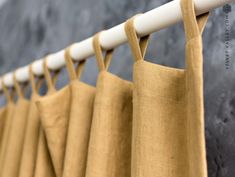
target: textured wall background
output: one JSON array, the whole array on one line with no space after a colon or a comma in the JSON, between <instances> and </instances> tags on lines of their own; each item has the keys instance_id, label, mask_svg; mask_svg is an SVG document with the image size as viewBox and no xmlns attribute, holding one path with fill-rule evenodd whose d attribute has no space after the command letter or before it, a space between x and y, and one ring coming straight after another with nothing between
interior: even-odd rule
<instances>
[{"instance_id":1,"label":"textured wall background","mask_svg":"<svg viewBox=\"0 0 235 177\"><path fill-rule=\"evenodd\" d=\"M126 1L116 0L28 0L0 0L0 74L3 74L14 69L27 64L38 58L42 57L49 53L55 52L74 42L82 40L103 29L106 29L122 22L129 17L137 13L146 11L161 5L167 2L167 0L130 0ZM235 84L234 60L235 52L235 14L233 10L235 5L232 5L232 11L223 11L223 7L213 11L205 30L204 37L204 79L205 109L208 165L209 171L209 177L233 177L235 173ZM158 63L169 66L183 68L184 66L184 36L182 24L178 24L174 26L156 33L152 36L148 51L146 58L150 58L152 62ZM133 62L127 45L122 45L116 51L110 69L111 72L118 75L123 78L131 80L132 76L132 66ZM94 85L97 73L97 68L95 60L88 60L85 72L82 79L87 82ZM228 15L228 22L231 29L229 36L230 38L230 55L227 70L225 64L225 18L226 12ZM60 77L59 86L66 84L67 76L65 72Z\"/></svg>"}]
</instances>

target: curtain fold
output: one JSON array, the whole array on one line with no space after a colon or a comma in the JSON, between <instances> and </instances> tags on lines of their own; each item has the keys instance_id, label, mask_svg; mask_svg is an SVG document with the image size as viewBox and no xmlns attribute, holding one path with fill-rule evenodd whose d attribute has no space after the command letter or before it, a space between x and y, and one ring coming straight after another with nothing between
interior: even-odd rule
<instances>
[{"instance_id":1,"label":"curtain fold","mask_svg":"<svg viewBox=\"0 0 235 177\"><path fill-rule=\"evenodd\" d=\"M37 107L39 111L42 125L44 131L53 165L54 170L57 177L61 177L62 176L64 160L65 151L66 145L67 129L69 117L70 101L71 100L70 95L70 91L69 86L67 86L58 91L56 91L54 84L51 79L51 77L48 69L45 65L44 69L48 71L45 76L46 78L49 90L49 94L37 100Z\"/></svg>"},{"instance_id":2,"label":"curtain fold","mask_svg":"<svg viewBox=\"0 0 235 177\"><path fill-rule=\"evenodd\" d=\"M68 87L66 87L50 95L44 97L38 100L37 103L38 109L40 113L40 116L48 145L53 164L56 174L57 177L61 177L62 175L64 157L66 142L66 136L68 120L69 116L70 92Z\"/></svg>"},{"instance_id":3,"label":"curtain fold","mask_svg":"<svg viewBox=\"0 0 235 177\"><path fill-rule=\"evenodd\" d=\"M3 90L4 94L6 97L7 102L5 107L6 109L6 113L4 117L1 119L5 119L4 122L4 129L2 131L1 145L0 150L0 176L2 169L4 156L8 140L9 133L10 131L10 127L12 120L14 110L15 106L14 99L13 100L14 90L10 91L4 84L2 81Z\"/></svg>"},{"instance_id":4,"label":"curtain fold","mask_svg":"<svg viewBox=\"0 0 235 177\"><path fill-rule=\"evenodd\" d=\"M14 86L16 90L18 97L18 99L14 111L10 127L9 132L6 143L7 142L3 155L1 173L1 177L17 177L18 175L20 162L22 151L24 138L26 121L27 121L27 117L29 106L29 102L24 96L23 90L20 86L20 85L16 80L14 75Z\"/></svg>"},{"instance_id":5,"label":"curtain fold","mask_svg":"<svg viewBox=\"0 0 235 177\"><path fill-rule=\"evenodd\" d=\"M2 144L3 140L2 142L4 131L5 125L7 112L7 108L5 105L4 107L0 109L0 149L1 151Z\"/></svg>"},{"instance_id":6,"label":"curtain fold","mask_svg":"<svg viewBox=\"0 0 235 177\"><path fill-rule=\"evenodd\" d=\"M143 37L139 42L136 33L134 29L133 18L125 23L125 29L135 61L133 75L134 75L133 108L133 128L132 151L132 177L170 177L174 176L185 177L207 177L206 164L204 127L203 102L202 47L201 33L206 22L208 14L202 15L196 19L192 0L181 0L181 6L186 36L186 56L185 54L186 65L186 69L178 69L151 63L144 61L144 51L139 48L144 42Z\"/></svg>"},{"instance_id":7,"label":"curtain fold","mask_svg":"<svg viewBox=\"0 0 235 177\"><path fill-rule=\"evenodd\" d=\"M34 177L45 177L43 176L50 177L56 177L54 169L52 163L51 157L50 155L48 146L44 131L40 123L39 134L39 136L38 147L36 161L35 168Z\"/></svg>"},{"instance_id":8,"label":"curtain fold","mask_svg":"<svg viewBox=\"0 0 235 177\"><path fill-rule=\"evenodd\" d=\"M70 83L69 83L71 94L70 116L69 121L67 138L66 151L65 155L64 164L63 177L85 177L85 173L87 160L88 146L90 135L90 130L91 126L93 109L93 105L95 94L95 88L87 84L86 84L79 80L85 64L85 60L79 62L76 69L74 66L73 60L69 53L70 47L65 51L66 64L70 79Z\"/></svg>"},{"instance_id":9,"label":"curtain fold","mask_svg":"<svg viewBox=\"0 0 235 177\"><path fill-rule=\"evenodd\" d=\"M41 78L36 79L32 71L32 64L30 67L30 80L32 91L31 99L30 100L29 111L27 120L26 125L25 136L22 154L20 167L19 172L19 177L32 177L34 174L38 146L39 136L39 127L40 129L39 115L35 102L40 96L38 93L38 90L41 85L42 81Z\"/></svg>"},{"instance_id":10,"label":"curtain fold","mask_svg":"<svg viewBox=\"0 0 235 177\"><path fill-rule=\"evenodd\" d=\"M96 92L92 124L90 138L88 153L88 157L86 173L86 177L130 177L131 153L131 138L132 116L132 83L117 77L106 71L112 56L112 50L106 52L105 60L103 59L101 47L98 41L98 33L94 38L93 43L94 49L100 72L99 73L96 88Z\"/></svg>"},{"instance_id":11,"label":"curtain fold","mask_svg":"<svg viewBox=\"0 0 235 177\"><path fill-rule=\"evenodd\" d=\"M38 109L39 113L40 120L39 137L38 148L37 152L36 165L35 170L34 177L40 177L44 176L51 177L56 177L56 173L54 168L51 155L49 151L49 147L48 142L46 138L41 116L40 109ZM58 78L58 76L59 72L55 72L53 76L51 76L50 72L46 65L48 65L47 64L46 57L43 63L44 76L46 80L47 86L48 88L47 95L53 94L55 91L55 86L54 86ZM37 102L38 100L36 101L37 109L38 107Z\"/></svg>"}]
</instances>

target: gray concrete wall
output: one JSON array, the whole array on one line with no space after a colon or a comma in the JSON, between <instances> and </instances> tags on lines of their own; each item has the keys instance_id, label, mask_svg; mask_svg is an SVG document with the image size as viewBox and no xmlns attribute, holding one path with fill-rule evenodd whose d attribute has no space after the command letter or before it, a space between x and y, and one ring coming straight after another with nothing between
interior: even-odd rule
<instances>
[{"instance_id":1,"label":"gray concrete wall","mask_svg":"<svg viewBox=\"0 0 235 177\"><path fill-rule=\"evenodd\" d=\"M0 75L19 67L23 66L49 53L55 52L74 42L82 40L103 29L109 28L122 22L126 19L134 14L146 11L161 5L167 2L167 0L129 0L127 1L121 0L17 0L2 0L0 3ZM223 11L223 8L219 8L213 11L206 27L203 39L204 47L204 84L205 106L206 129L207 151L209 177L233 177L235 173L235 84L234 59L235 49L235 13L234 11L235 5L232 5L232 11ZM182 24L178 24L169 28L160 31L152 35L146 58L149 58L151 62L169 66L183 68L184 66L184 35ZM133 60L127 45L123 45L117 48L110 69L111 72L125 79L132 80L132 68ZM97 70L96 60L92 59L87 62L85 73L81 79L90 84L95 85ZM230 55L228 59L228 69L226 69L225 62L225 31L225 14L228 14L228 20L231 30L229 35L230 39ZM59 85L61 86L67 83L67 75L64 70L59 81Z\"/></svg>"}]
</instances>

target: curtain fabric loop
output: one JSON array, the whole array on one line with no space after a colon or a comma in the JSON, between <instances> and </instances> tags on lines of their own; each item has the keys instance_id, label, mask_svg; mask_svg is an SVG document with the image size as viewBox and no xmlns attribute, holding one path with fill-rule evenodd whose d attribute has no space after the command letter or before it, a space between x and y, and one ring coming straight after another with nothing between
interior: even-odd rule
<instances>
[{"instance_id":1,"label":"curtain fabric loop","mask_svg":"<svg viewBox=\"0 0 235 177\"><path fill-rule=\"evenodd\" d=\"M193 38L202 34L207 21L209 16L209 12L206 13L199 16L196 16L194 5L194 2L191 0L181 0L180 4L182 13L184 26L186 39L188 41Z\"/></svg>"},{"instance_id":2,"label":"curtain fabric loop","mask_svg":"<svg viewBox=\"0 0 235 177\"><path fill-rule=\"evenodd\" d=\"M53 76L51 76L51 72L47 66L47 60L48 56L46 57L45 58L43 62L43 66L44 74L48 88L48 93L50 93L56 91L55 85L58 78L59 72L61 70L55 71L53 71Z\"/></svg>"},{"instance_id":3,"label":"curtain fabric loop","mask_svg":"<svg viewBox=\"0 0 235 177\"><path fill-rule=\"evenodd\" d=\"M16 75L15 71L13 75L14 87L19 98L25 98L24 91L25 93L26 88L28 85L28 83L23 83L21 88L21 84L16 80Z\"/></svg>"},{"instance_id":4,"label":"curtain fabric loop","mask_svg":"<svg viewBox=\"0 0 235 177\"><path fill-rule=\"evenodd\" d=\"M73 80L80 79L81 74L84 68L86 60L85 59L81 61L78 62L76 69L74 67L74 62L70 54L70 50L72 46L72 44L70 47L66 48L64 56L65 56L66 65L69 75L71 81Z\"/></svg>"},{"instance_id":5,"label":"curtain fabric loop","mask_svg":"<svg viewBox=\"0 0 235 177\"><path fill-rule=\"evenodd\" d=\"M105 57L103 57L102 50L102 48L99 41L99 36L101 32L100 32L96 34L95 34L93 38L93 46L95 54L99 69L99 71L107 70L110 64L112 57L112 56L114 49L107 50L105 54Z\"/></svg>"},{"instance_id":6,"label":"curtain fabric loop","mask_svg":"<svg viewBox=\"0 0 235 177\"><path fill-rule=\"evenodd\" d=\"M134 19L139 15L136 15L126 21L125 26L125 30L131 50L133 54L135 61L142 60L144 60L143 59L145 55L148 43L149 39L148 41L150 35L145 35L147 36L141 37L138 41L138 37L134 27Z\"/></svg>"},{"instance_id":7,"label":"curtain fabric loop","mask_svg":"<svg viewBox=\"0 0 235 177\"><path fill-rule=\"evenodd\" d=\"M32 67L32 63L29 68L30 81L32 90L32 94L38 94L38 92L42 84L42 78L38 77L37 81L36 78L37 77L33 74Z\"/></svg>"},{"instance_id":8,"label":"curtain fabric loop","mask_svg":"<svg viewBox=\"0 0 235 177\"><path fill-rule=\"evenodd\" d=\"M85 59L81 61L77 64L76 70L77 78L80 79L80 78L85 66L86 60Z\"/></svg>"},{"instance_id":9,"label":"curtain fabric loop","mask_svg":"<svg viewBox=\"0 0 235 177\"><path fill-rule=\"evenodd\" d=\"M8 103L13 102L14 98L14 92L13 94L14 90L13 92L14 88L12 90L10 94L10 91L7 87L3 81L4 80L1 81L2 83L3 92L6 98L7 102Z\"/></svg>"},{"instance_id":10,"label":"curtain fabric loop","mask_svg":"<svg viewBox=\"0 0 235 177\"><path fill-rule=\"evenodd\" d=\"M38 77L38 80L36 82L36 92L34 93L39 94L39 91L42 85L42 83L43 79L42 81L43 77Z\"/></svg>"}]
</instances>

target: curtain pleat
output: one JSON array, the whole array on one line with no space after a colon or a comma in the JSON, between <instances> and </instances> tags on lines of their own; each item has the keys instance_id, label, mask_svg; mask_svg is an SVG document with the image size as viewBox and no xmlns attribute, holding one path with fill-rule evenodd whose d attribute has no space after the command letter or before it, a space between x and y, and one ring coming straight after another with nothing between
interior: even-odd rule
<instances>
[{"instance_id":1,"label":"curtain pleat","mask_svg":"<svg viewBox=\"0 0 235 177\"><path fill-rule=\"evenodd\" d=\"M65 150L66 142L67 126L69 117L70 99L70 92L69 87L66 87L56 92L42 98L37 101L38 110L39 110L43 128L44 129L49 149L53 164L56 174L57 177L61 177L62 175L63 165Z\"/></svg>"},{"instance_id":2,"label":"curtain pleat","mask_svg":"<svg viewBox=\"0 0 235 177\"><path fill-rule=\"evenodd\" d=\"M18 97L18 99L14 111L7 139L7 143L3 154L2 164L1 173L1 177L17 177L18 175L23 145L24 139L26 120L27 122L27 116L29 108L29 102L24 96L23 90L21 89L14 76L14 85L16 89Z\"/></svg>"},{"instance_id":3,"label":"curtain pleat","mask_svg":"<svg viewBox=\"0 0 235 177\"><path fill-rule=\"evenodd\" d=\"M45 65L44 69L48 71L45 76L47 81L47 84L49 88L49 94L37 100L37 107L39 111L42 125L44 131L48 146L50 155L52 160L54 170L55 170L56 177L62 177L63 168L66 143L67 131L69 117L70 103L70 90L69 86L67 86L58 91L56 91L54 84L51 79L51 77L48 68Z\"/></svg>"},{"instance_id":4,"label":"curtain pleat","mask_svg":"<svg viewBox=\"0 0 235 177\"><path fill-rule=\"evenodd\" d=\"M1 145L0 150L0 177L1 175L2 168L3 166L3 162L5 151L7 146L8 138L10 131L10 126L12 122L13 115L15 106L15 102L14 104L12 93L11 95L10 92L6 87L2 81L3 91L6 97L7 103L5 107L6 107L6 112L5 117L1 118L4 119L4 129L2 131Z\"/></svg>"},{"instance_id":5,"label":"curtain pleat","mask_svg":"<svg viewBox=\"0 0 235 177\"><path fill-rule=\"evenodd\" d=\"M100 45L98 42L98 33L94 38L93 44L100 72L98 78L96 86L96 92L92 124L90 138L88 153L88 157L86 173L86 177L130 177L131 153L131 138L132 116L132 83L117 77L106 71L107 66L111 58L112 51L107 51L105 59L103 59Z\"/></svg>"},{"instance_id":6,"label":"curtain pleat","mask_svg":"<svg viewBox=\"0 0 235 177\"><path fill-rule=\"evenodd\" d=\"M22 154L20 168L19 173L19 177L32 177L34 174L38 146L39 136L39 127L40 129L39 115L35 102L40 96L37 91L41 84L41 79L38 79L37 83L35 80L35 77L32 72L32 66L30 66L30 79L32 90L32 94L30 102L29 111L26 125L25 136Z\"/></svg>"},{"instance_id":7,"label":"curtain pleat","mask_svg":"<svg viewBox=\"0 0 235 177\"><path fill-rule=\"evenodd\" d=\"M85 173L87 160L88 147L90 135L90 130L91 126L93 109L93 105L95 94L95 88L78 80L85 64L85 60L78 63L77 70L74 69L74 64L72 59L69 53L69 47L65 54L67 69L69 73L70 80L69 87L70 85L71 96L70 115L68 129L66 149L64 164L63 177L85 177Z\"/></svg>"},{"instance_id":8,"label":"curtain pleat","mask_svg":"<svg viewBox=\"0 0 235 177\"><path fill-rule=\"evenodd\" d=\"M3 166L5 151L6 151L8 139L10 131L10 127L12 120L13 116L12 115L14 111L14 104L9 103L11 104L7 105L7 113L5 126L2 139L1 155L0 158L0 177L1 175Z\"/></svg>"},{"instance_id":9,"label":"curtain pleat","mask_svg":"<svg viewBox=\"0 0 235 177\"><path fill-rule=\"evenodd\" d=\"M22 153L20 168L19 173L19 177L29 177L33 176L34 172L35 164L36 160L36 156L38 144L39 134L39 120L38 111L35 104L35 100L37 100L39 96L33 95L31 99L29 109L28 120L25 134L25 138L24 145Z\"/></svg>"},{"instance_id":10,"label":"curtain pleat","mask_svg":"<svg viewBox=\"0 0 235 177\"><path fill-rule=\"evenodd\" d=\"M3 119L5 119L4 122L4 129L2 131L1 147L0 150L0 170L2 167L3 158L5 153L5 152L8 139L8 134L9 136L11 121L12 123L13 114L15 106L14 102L11 102L7 103L6 107L6 111Z\"/></svg>"},{"instance_id":11,"label":"curtain pleat","mask_svg":"<svg viewBox=\"0 0 235 177\"><path fill-rule=\"evenodd\" d=\"M5 126L6 128L5 124L6 122L7 108L5 105L4 107L0 109L0 151L1 151L3 140L4 132Z\"/></svg>"},{"instance_id":12,"label":"curtain pleat","mask_svg":"<svg viewBox=\"0 0 235 177\"><path fill-rule=\"evenodd\" d=\"M37 110L39 111L40 123L39 138L37 154L35 171L34 176L35 177L40 177L44 176L51 177L56 177L56 174L51 155L49 151L49 147L48 142L46 138L45 131L42 123L42 119L40 111L40 109ZM44 75L48 88L47 95L50 95L54 93L55 91L55 86L54 86L58 78L58 72L55 72L53 76L51 76L51 74L48 68L47 69L46 57L43 63ZM37 102L41 102L39 98L36 102L37 109L39 107Z\"/></svg>"},{"instance_id":13,"label":"curtain pleat","mask_svg":"<svg viewBox=\"0 0 235 177\"><path fill-rule=\"evenodd\" d=\"M34 177L42 177L46 176L47 177L56 177L54 169L52 163L51 157L50 155L48 146L44 131L40 123L39 137L38 146L36 161L35 168Z\"/></svg>"}]
</instances>

